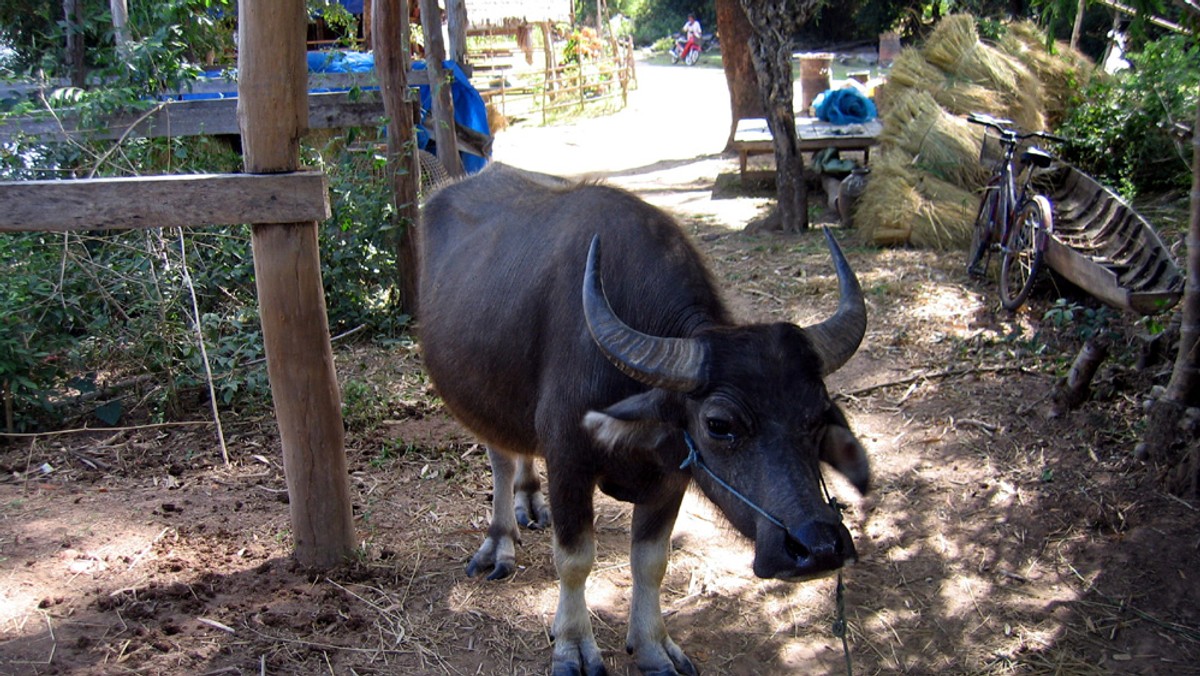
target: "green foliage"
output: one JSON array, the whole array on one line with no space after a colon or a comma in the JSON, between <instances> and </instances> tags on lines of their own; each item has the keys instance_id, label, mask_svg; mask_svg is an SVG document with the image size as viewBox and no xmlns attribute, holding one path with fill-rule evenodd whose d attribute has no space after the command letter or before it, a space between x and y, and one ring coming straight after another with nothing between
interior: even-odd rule
<instances>
[{"instance_id":1,"label":"green foliage","mask_svg":"<svg viewBox=\"0 0 1200 676\"><path fill-rule=\"evenodd\" d=\"M1062 331L1070 331L1080 342L1113 332L1113 326L1119 318L1113 310L1105 306L1087 307L1060 297L1044 314L1043 321Z\"/></svg>"},{"instance_id":2,"label":"green foliage","mask_svg":"<svg viewBox=\"0 0 1200 676\"><path fill-rule=\"evenodd\" d=\"M1172 35L1147 44L1142 51L1126 55L1134 67L1108 79L1098 79L1090 85L1079 104L1070 110L1059 132L1073 141L1064 151L1064 157L1086 171L1129 197L1139 194L1188 189L1191 183L1191 153L1189 147L1172 136L1171 131L1175 122L1191 123L1200 99L1200 48L1193 39Z\"/></svg>"}]
</instances>

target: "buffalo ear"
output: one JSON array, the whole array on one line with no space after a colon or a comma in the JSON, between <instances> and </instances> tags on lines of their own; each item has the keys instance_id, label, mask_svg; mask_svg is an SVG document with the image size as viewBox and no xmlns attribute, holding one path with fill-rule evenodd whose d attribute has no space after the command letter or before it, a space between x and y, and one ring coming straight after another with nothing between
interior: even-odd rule
<instances>
[{"instance_id":1,"label":"buffalo ear","mask_svg":"<svg viewBox=\"0 0 1200 676\"><path fill-rule=\"evenodd\" d=\"M653 389L624 399L601 411L589 411L584 417L583 426L597 444L610 450L638 448L654 448L667 441L675 427L670 422L676 417L670 413L675 407L671 402L671 394L663 390Z\"/></svg>"},{"instance_id":2,"label":"buffalo ear","mask_svg":"<svg viewBox=\"0 0 1200 676\"><path fill-rule=\"evenodd\" d=\"M870 486L870 469L866 451L848 428L837 425L828 425L820 441L820 458L846 477L861 494L866 494Z\"/></svg>"}]
</instances>

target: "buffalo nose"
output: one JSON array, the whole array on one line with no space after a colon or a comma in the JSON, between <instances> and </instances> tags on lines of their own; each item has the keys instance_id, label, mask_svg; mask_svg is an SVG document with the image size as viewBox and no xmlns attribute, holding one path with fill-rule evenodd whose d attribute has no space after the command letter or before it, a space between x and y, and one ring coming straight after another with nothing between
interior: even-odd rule
<instances>
[{"instance_id":1,"label":"buffalo nose","mask_svg":"<svg viewBox=\"0 0 1200 676\"><path fill-rule=\"evenodd\" d=\"M785 549L799 573L803 575L815 574L835 570L841 567L848 561L853 561L858 558L850 533L842 524L816 521L811 521L798 528L789 530L785 539Z\"/></svg>"}]
</instances>

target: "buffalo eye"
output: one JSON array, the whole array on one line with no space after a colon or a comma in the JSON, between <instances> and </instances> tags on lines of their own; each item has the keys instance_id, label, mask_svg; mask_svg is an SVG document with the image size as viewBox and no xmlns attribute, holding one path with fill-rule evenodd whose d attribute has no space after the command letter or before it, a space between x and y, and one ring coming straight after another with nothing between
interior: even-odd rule
<instances>
[{"instance_id":1,"label":"buffalo eye","mask_svg":"<svg viewBox=\"0 0 1200 676\"><path fill-rule=\"evenodd\" d=\"M715 439L728 441L734 438L733 422L728 419L710 416L705 419L706 430L710 437Z\"/></svg>"}]
</instances>

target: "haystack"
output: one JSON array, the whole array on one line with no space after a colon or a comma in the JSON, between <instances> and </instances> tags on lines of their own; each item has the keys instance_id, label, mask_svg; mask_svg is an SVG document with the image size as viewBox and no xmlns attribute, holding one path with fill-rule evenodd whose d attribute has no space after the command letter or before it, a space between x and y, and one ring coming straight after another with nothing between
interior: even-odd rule
<instances>
[{"instance_id":1,"label":"haystack","mask_svg":"<svg viewBox=\"0 0 1200 676\"><path fill-rule=\"evenodd\" d=\"M944 110L930 93L915 89L909 89L900 92L889 105L888 114L884 117L880 141L885 147L900 149L913 158L915 168L940 179L968 188L979 187L986 180L987 172L978 161L983 136L982 129Z\"/></svg>"},{"instance_id":2,"label":"haystack","mask_svg":"<svg viewBox=\"0 0 1200 676\"><path fill-rule=\"evenodd\" d=\"M1043 84L1045 116L1048 124L1052 127L1061 122L1067 107L1069 97L1081 90L1097 72L1089 57L1061 41L1050 42L1046 34L1031 21L1021 21L1009 25L1005 34L998 42L998 48L1021 62Z\"/></svg>"},{"instance_id":3,"label":"haystack","mask_svg":"<svg viewBox=\"0 0 1200 676\"><path fill-rule=\"evenodd\" d=\"M941 250L965 248L969 242L978 199L975 193L936 178L921 170L914 158L901 150L891 148L873 162L869 186L855 206L854 223L869 240L880 246L908 244Z\"/></svg>"},{"instance_id":4,"label":"haystack","mask_svg":"<svg viewBox=\"0 0 1200 676\"><path fill-rule=\"evenodd\" d=\"M884 103L877 102L882 110L904 90L913 89L929 92L942 107L955 114L964 114L972 112L985 112L1003 116L1007 111L1001 96L986 87L949 76L936 66L928 62L918 49L904 48L895 60L883 89Z\"/></svg>"},{"instance_id":5,"label":"haystack","mask_svg":"<svg viewBox=\"0 0 1200 676\"><path fill-rule=\"evenodd\" d=\"M984 130L961 117L969 112L984 112L1007 118L1026 130L1045 130L1047 105L1056 118L1065 107L1064 98L1092 71L1084 57L1061 46L1062 59L1044 50L1045 37L1030 23L1012 24L1002 49L981 43L972 16L956 14L943 20L920 49L906 48L898 54L886 84L876 94L882 119L881 152L872 159L872 177L856 208L855 221L876 244L911 244L942 249L968 245L978 203L978 190L990 170L978 160ZM1056 94L1048 102L1047 87Z\"/></svg>"},{"instance_id":6,"label":"haystack","mask_svg":"<svg viewBox=\"0 0 1200 676\"><path fill-rule=\"evenodd\" d=\"M1044 107L1044 87L1038 79L1021 61L980 41L973 16L964 14L948 16L940 22L926 42L921 51L926 60L952 77L961 79L996 92L1004 103L1005 115L1025 129L1040 130L1045 128Z\"/></svg>"}]
</instances>

